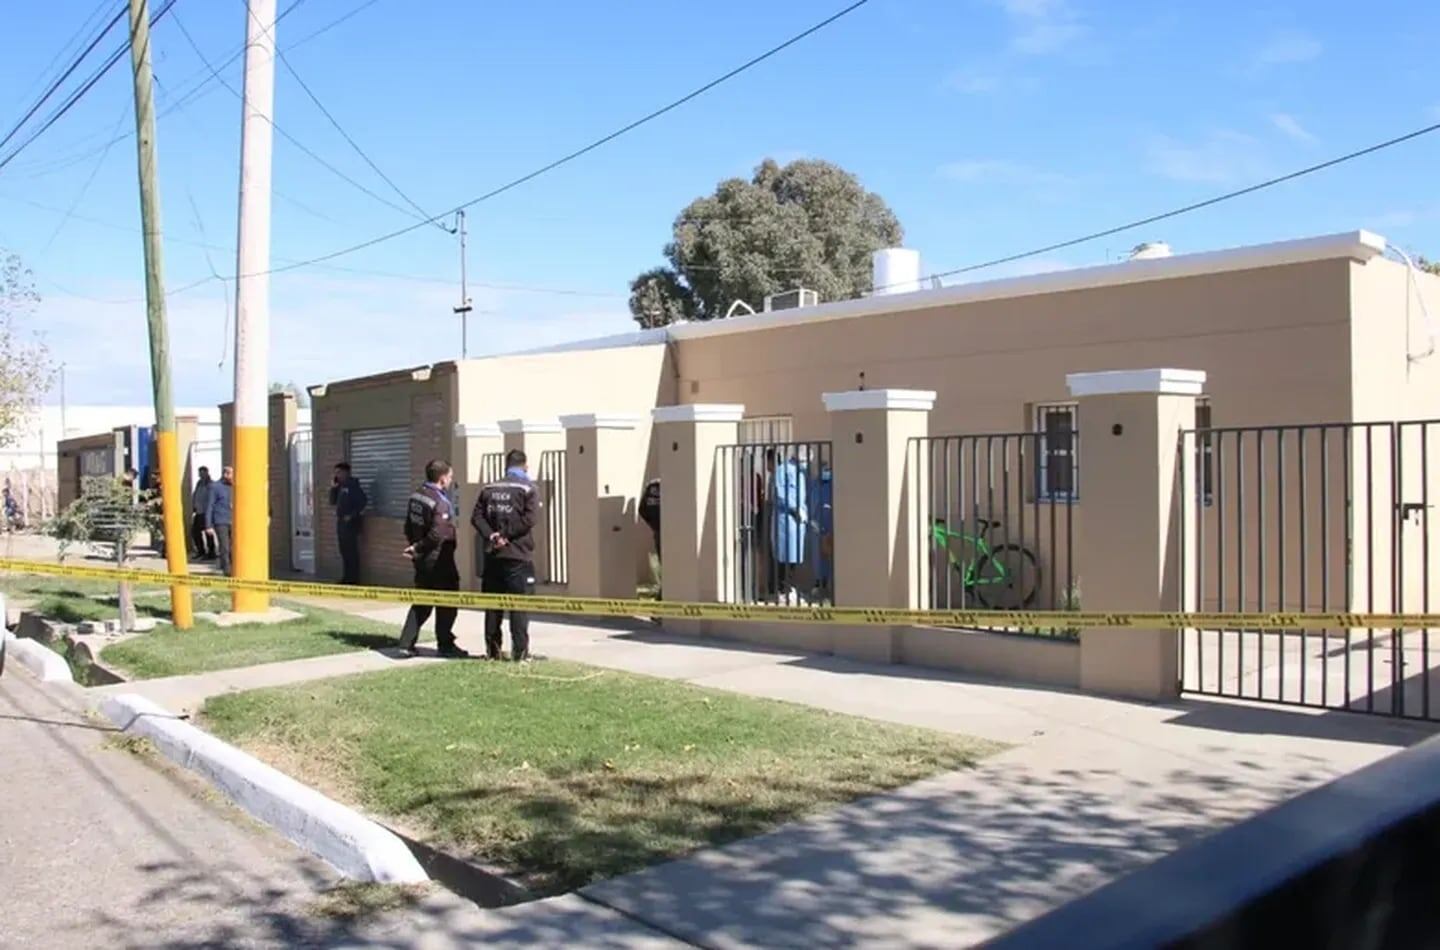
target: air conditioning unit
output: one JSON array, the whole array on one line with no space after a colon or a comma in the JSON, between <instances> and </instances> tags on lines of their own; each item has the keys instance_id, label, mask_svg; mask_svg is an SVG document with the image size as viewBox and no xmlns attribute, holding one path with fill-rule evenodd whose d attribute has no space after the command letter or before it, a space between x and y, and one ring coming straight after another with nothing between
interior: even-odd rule
<instances>
[{"instance_id":1,"label":"air conditioning unit","mask_svg":"<svg viewBox=\"0 0 1440 950\"><path fill-rule=\"evenodd\" d=\"M818 305L818 292L809 289L800 288L769 295L764 298L763 307L765 312L793 309Z\"/></svg>"}]
</instances>

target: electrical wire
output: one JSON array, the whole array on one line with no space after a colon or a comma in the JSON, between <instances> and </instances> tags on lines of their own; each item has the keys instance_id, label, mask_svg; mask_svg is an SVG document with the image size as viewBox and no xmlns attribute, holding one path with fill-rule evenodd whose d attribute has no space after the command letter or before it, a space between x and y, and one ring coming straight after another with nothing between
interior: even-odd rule
<instances>
[{"instance_id":1,"label":"electrical wire","mask_svg":"<svg viewBox=\"0 0 1440 950\"><path fill-rule=\"evenodd\" d=\"M112 53L100 67L73 93L62 104L43 124L5 158L0 160L1 170L57 122L96 85L127 52L129 48L128 43ZM167 0L165 5L151 19L152 26L159 22L174 6L177 0Z\"/></svg>"},{"instance_id":2,"label":"electrical wire","mask_svg":"<svg viewBox=\"0 0 1440 950\"><path fill-rule=\"evenodd\" d=\"M319 264L392 240L510 191L569 163L669 113L733 78L762 63L866 5L871 0L856 0L846 7L699 87L637 119L554 160L472 199L424 221L368 239L345 248L257 273L276 273Z\"/></svg>"},{"instance_id":3,"label":"electrical wire","mask_svg":"<svg viewBox=\"0 0 1440 950\"><path fill-rule=\"evenodd\" d=\"M333 174L376 201L411 217L416 216L413 212L391 201L350 176L282 128L271 117L267 119L276 133ZM218 70L205 55L178 15L174 20L183 37L194 52L211 72L220 85L242 103L246 102L244 93L236 89L220 75ZM426 217L421 210L420 218Z\"/></svg>"},{"instance_id":4,"label":"electrical wire","mask_svg":"<svg viewBox=\"0 0 1440 950\"><path fill-rule=\"evenodd\" d=\"M46 90L0 141L0 148L4 147L20 130L59 89L62 84L75 72L89 55L95 49L114 26L126 16L127 3L121 2L121 8L109 22L73 60L60 76L53 80Z\"/></svg>"},{"instance_id":5,"label":"electrical wire","mask_svg":"<svg viewBox=\"0 0 1440 950\"><path fill-rule=\"evenodd\" d=\"M102 149L135 135L132 130L83 151L23 167L28 177L38 177L60 171L96 154ZM178 85L185 86L198 78L199 82L181 94L179 98L157 113L157 118L162 118L187 107L212 89L210 85L215 77L203 69L191 74ZM347 12L288 47L293 49L329 31L380 0L369 1ZM307 0L294 1L276 16L276 23L281 22ZM219 66L222 70L236 61L244 53L243 43Z\"/></svg>"},{"instance_id":6,"label":"electrical wire","mask_svg":"<svg viewBox=\"0 0 1440 950\"><path fill-rule=\"evenodd\" d=\"M932 273L919 278L920 281L935 280L1014 262L1068 248L1142 227L1209 207L1304 177L1424 136L1440 130L1440 121L1354 151L1266 180L1167 211L1034 249L954 269ZM901 285L893 284L872 289L871 293Z\"/></svg>"},{"instance_id":7,"label":"electrical wire","mask_svg":"<svg viewBox=\"0 0 1440 950\"><path fill-rule=\"evenodd\" d=\"M65 42L22 94L20 98L27 98L47 83L46 76L65 58L73 55L84 41L84 37L98 22L113 0L102 0L85 19L70 38Z\"/></svg>"},{"instance_id":8,"label":"electrical wire","mask_svg":"<svg viewBox=\"0 0 1440 950\"><path fill-rule=\"evenodd\" d=\"M346 130L319 98L309 85L293 66L284 52L277 51L277 58L299 85L308 98L353 150L371 169L380 178L407 204L421 217L429 219L433 216L416 202L388 175L379 167L359 144ZM247 0L241 0L249 16L253 19L254 15L250 10ZM450 229L435 221L435 226L448 233ZM274 38L272 33L271 38L273 44Z\"/></svg>"},{"instance_id":9,"label":"electrical wire","mask_svg":"<svg viewBox=\"0 0 1440 950\"><path fill-rule=\"evenodd\" d=\"M108 145L98 158L78 192L42 247L37 256L41 259L45 257L84 199L109 154L110 149ZM123 103L113 129L118 130L130 113L129 103Z\"/></svg>"}]
</instances>

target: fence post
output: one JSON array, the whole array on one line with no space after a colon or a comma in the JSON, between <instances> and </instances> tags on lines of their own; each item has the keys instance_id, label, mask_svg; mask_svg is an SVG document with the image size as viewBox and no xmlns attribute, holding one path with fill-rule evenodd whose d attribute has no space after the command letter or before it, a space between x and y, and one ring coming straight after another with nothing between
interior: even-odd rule
<instances>
[{"instance_id":1,"label":"fence post","mask_svg":"<svg viewBox=\"0 0 1440 950\"><path fill-rule=\"evenodd\" d=\"M716 456L719 446L736 443L744 406L725 404L696 404L653 408L654 441L658 448L661 501L662 597L668 601L715 602L722 588L720 546L732 542L720 520L717 492ZM700 622L665 622L670 629L697 634L704 628Z\"/></svg>"},{"instance_id":2,"label":"fence post","mask_svg":"<svg viewBox=\"0 0 1440 950\"><path fill-rule=\"evenodd\" d=\"M585 597L632 598L636 595L633 510L644 462L638 437L638 418L578 413L559 417L566 434L566 464L568 472L568 515L566 528L569 572L568 594Z\"/></svg>"},{"instance_id":3,"label":"fence post","mask_svg":"<svg viewBox=\"0 0 1440 950\"><path fill-rule=\"evenodd\" d=\"M455 475L457 507L455 515L457 526L457 544L456 555L464 590L478 590L480 586L481 566L475 542L475 533L469 524L470 515L483 482L481 460L488 453L501 451L502 435L497 425L457 423L453 431L451 460Z\"/></svg>"},{"instance_id":4,"label":"fence post","mask_svg":"<svg viewBox=\"0 0 1440 950\"><path fill-rule=\"evenodd\" d=\"M1083 610L1142 612L1175 611L1194 602L1194 465L1179 466L1178 438L1182 431L1194 428L1196 398L1202 391L1206 373L1188 370L1150 369L1146 370L1072 374L1066 377L1071 393L1078 401L1080 469L1076 487L1081 528L1076 539L1077 572ZM1081 632L1080 685L1086 690L1153 700L1171 699L1179 695L1179 628L1155 629L1111 628L1086 629Z\"/></svg>"},{"instance_id":5,"label":"fence post","mask_svg":"<svg viewBox=\"0 0 1440 950\"><path fill-rule=\"evenodd\" d=\"M823 401L831 416L833 452L833 491L835 601L838 606L921 607L923 565L919 552L924 550L914 532L921 530L912 507L919 503L921 493L906 472L911 463L909 441L928 436L928 419L937 395L931 391L880 389L823 394ZM836 630L834 653L879 663L898 660L897 629L878 626Z\"/></svg>"}]
</instances>

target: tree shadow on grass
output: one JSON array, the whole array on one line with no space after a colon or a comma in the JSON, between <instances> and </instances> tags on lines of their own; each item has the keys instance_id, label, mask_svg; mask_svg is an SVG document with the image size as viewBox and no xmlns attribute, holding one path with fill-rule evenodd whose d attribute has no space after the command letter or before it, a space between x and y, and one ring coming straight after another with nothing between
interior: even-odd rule
<instances>
[{"instance_id":1,"label":"tree shadow on grass","mask_svg":"<svg viewBox=\"0 0 1440 950\"><path fill-rule=\"evenodd\" d=\"M321 635L359 649L380 650L393 648L396 643L396 636L377 632L365 632L339 629L322 631Z\"/></svg>"}]
</instances>

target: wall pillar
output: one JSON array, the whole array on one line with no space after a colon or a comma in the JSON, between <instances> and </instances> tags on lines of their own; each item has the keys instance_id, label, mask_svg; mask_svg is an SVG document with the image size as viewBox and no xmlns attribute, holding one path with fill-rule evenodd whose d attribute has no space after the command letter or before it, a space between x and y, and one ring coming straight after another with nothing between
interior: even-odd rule
<instances>
[{"instance_id":1,"label":"wall pillar","mask_svg":"<svg viewBox=\"0 0 1440 950\"><path fill-rule=\"evenodd\" d=\"M477 547L475 533L469 522L478 494L484 483L481 462L485 455L502 451L503 437L498 426L491 424L475 424L459 423L454 426L452 437L451 463L455 474L457 545L456 554L463 590L479 590L482 569L481 550Z\"/></svg>"},{"instance_id":2,"label":"wall pillar","mask_svg":"<svg viewBox=\"0 0 1440 950\"><path fill-rule=\"evenodd\" d=\"M715 602L722 588L720 549L723 541L716 495L716 451L720 446L736 443L744 406L731 404L697 404L653 408L653 440L657 446L661 496L662 597L665 601ZM700 633L704 626L698 621L665 621L668 628L682 632Z\"/></svg>"},{"instance_id":3,"label":"wall pillar","mask_svg":"<svg viewBox=\"0 0 1440 950\"><path fill-rule=\"evenodd\" d=\"M833 450L833 512L835 536L835 594L837 606L912 608L922 606L924 568L916 532L922 530L912 509L920 493L907 477L910 439L928 436L928 417L937 395L930 391L882 389L823 394L824 405L831 415ZM898 661L899 628L875 626L837 629L834 640L835 654L875 662Z\"/></svg>"},{"instance_id":4,"label":"wall pillar","mask_svg":"<svg viewBox=\"0 0 1440 950\"><path fill-rule=\"evenodd\" d=\"M1201 394L1206 374L1191 370L1154 369L1074 374L1066 377L1072 395L1079 400L1078 499L1085 525L1074 543L1083 608L1089 610L1150 612L1178 610L1194 601L1194 543L1193 466L1179 467L1177 445L1181 431L1194 428L1196 397ZM1086 690L1152 700L1174 699L1179 693L1179 631L1175 629L1098 628L1081 631L1080 686Z\"/></svg>"},{"instance_id":5,"label":"wall pillar","mask_svg":"<svg viewBox=\"0 0 1440 950\"><path fill-rule=\"evenodd\" d=\"M638 434L638 418L583 414L562 416L560 420L565 430L568 486L567 538L569 578L566 592L581 597L634 598L636 591L634 562L635 528L635 504L645 461Z\"/></svg>"}]
</instances>

